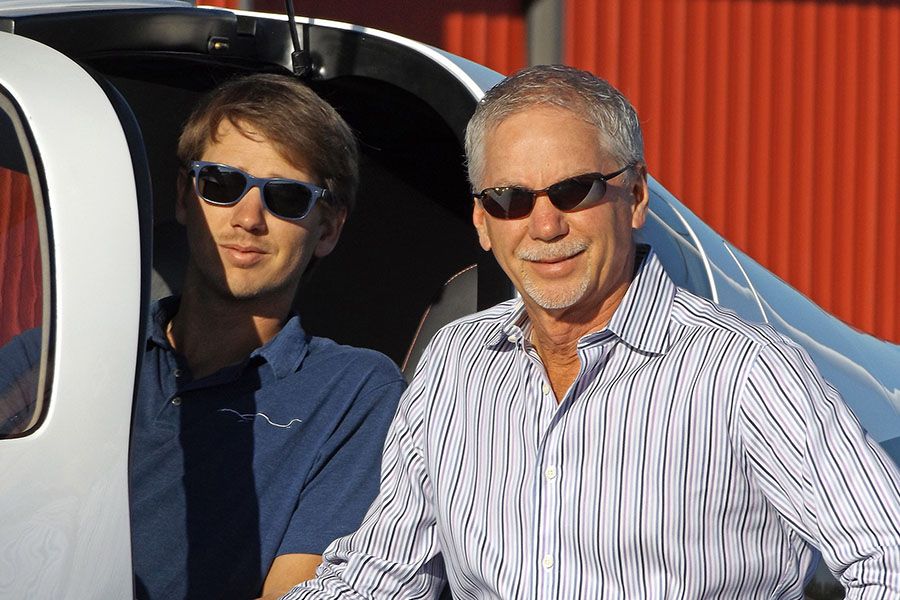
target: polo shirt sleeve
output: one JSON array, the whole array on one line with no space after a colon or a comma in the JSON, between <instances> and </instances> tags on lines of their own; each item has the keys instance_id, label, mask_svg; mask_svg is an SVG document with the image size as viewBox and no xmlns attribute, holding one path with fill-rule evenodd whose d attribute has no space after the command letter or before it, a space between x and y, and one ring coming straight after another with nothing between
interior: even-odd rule
<instances>
[{"instance_id":1,"label":"polo shirt sleeve","mask_svg":"<svg viewBox=\"0 0 900 600\"><path fill-rule=\"evenodd\" d=\"M740 443L745 450L751 475L788 526L820 550L828 566L847 590L847 599L900 597L900 473L893 462L874 441L869 438L835 389L822 379L806 352L792 342L770 344L762 348L750 368L741 396L736 420Z\"/></svg>"},{"instance_id":2,"label":"polo shirt sleeve","mask_svg":"<svg viewBox=\"0 0 900 600\"><path fill-rule=\"evenodd\" d=\"M447 579L441 555L431 495L431 484L425 458L425 435L426 409L431 396L427 391L425 372L430 362L429 354L435 343L434 339L423 355L409 389L403 395L385 443L380 491L357 531L334 541L326 551L316 579L301 583L284 596L283 600L363 599L384 600L399 598L434 598Z\"/></svg>"},{"instance_id":3,"label":"polo shirt sleeve","mask_svg":"<svg viewBox=\"0 0 900 600\"><path fill-rule=\"evenodd\" d=\"M298 503L276 555L297 553L321 554L331 541L356 529L378 490L381 459L386 434L395 413L398 401L406 385L395 365L387 357L379 356L377 361L360 361L355 371L362 369L368 372L355 397L346 403L346 411L339 420L335 429L318 452L314 465L299 497Z\"/></svg>"}]
</instances>

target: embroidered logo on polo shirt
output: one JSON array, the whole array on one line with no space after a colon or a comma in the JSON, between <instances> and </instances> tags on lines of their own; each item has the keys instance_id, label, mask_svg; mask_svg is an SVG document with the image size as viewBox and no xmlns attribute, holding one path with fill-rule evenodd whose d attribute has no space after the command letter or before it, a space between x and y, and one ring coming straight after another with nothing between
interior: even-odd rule
<instances>
[{"instance_id":1,"label":"embroidered logo on polo shirt","mask_svg":"<svg viewBox=\"0 0 900 600\"><path fill-rule=\"evenodd\" d=\"M291 428L294 423L302 423L302 420L298 418L291 419L287 424L282 424L272 421L266 414L261 412L253 413L240 413L232 409L218 409L218 412L227 413L231 413L237 416L241 422L251 422L255 421L257 417L261 417L272 426L280 428Z\"/></svg>"}]
</instances>

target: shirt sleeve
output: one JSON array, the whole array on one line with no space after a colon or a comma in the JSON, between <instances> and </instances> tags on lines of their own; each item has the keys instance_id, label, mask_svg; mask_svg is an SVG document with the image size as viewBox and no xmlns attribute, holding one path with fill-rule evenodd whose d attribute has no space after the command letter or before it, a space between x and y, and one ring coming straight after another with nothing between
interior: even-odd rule
<instances>
[{"instance_id":1,"label":"shirt sleeve","mask_svg":"<svg viewBox=\"0 0 900 600\"><path fill-rule=\"evenodd\" d=\"M412 383L401 398L399 408L388 433L382 463L380 491L357 531L332 543L324 553L324 563L319 567L317 579L300 584L285 596L284 600L350 598L354 599L391 600L398 598L435 598L442 588L445 578L443 562L440 556L432 507L431 488L423 452L426 398L423 372L427 369L428 355L427 349Z\"/></svg>"},{"instance_id":2,"label":"shirt sleeve","mask_svg":"<svg viewBox=\"0 0 900 600\"><path fill-rule=\"evenodd\" d=\"M328 441L319 451L314 468L299 497L298 503L276 555L295 553L320 554L335 539L351 532L358 527L378 490L381 456L386 434L397 407L397 402L407 384L391 362L388 378L382 373L375 373L352 402Z\"/></svg>"},{"instance_id":3,"label":"shirt sleeve","mask_svg":"<svg viewBox=\"0 0 900 600\"><path fill-rule=\"evenodd\" d=\"M739 438L746 452L751 472L762 491L790 528L819 549L827 565L846 588L848 599L900 597L900 473L890 457L865 433L836 390L823 380L805 351L795 344L786 342L764 346L751 366L740 398L736 421Z\"/></svg>"}]
</instances>

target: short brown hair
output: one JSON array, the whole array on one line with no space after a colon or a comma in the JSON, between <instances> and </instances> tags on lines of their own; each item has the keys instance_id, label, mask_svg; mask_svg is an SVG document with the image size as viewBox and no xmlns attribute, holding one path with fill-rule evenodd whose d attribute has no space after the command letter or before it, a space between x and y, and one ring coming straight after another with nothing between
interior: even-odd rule
<instances>
[{"instance_id":1,"label":"short brown hair","mask_svg":"<svg viewBox=\"0 0 900 600\"><path fill-rule=\"evenodd\" d=\"M348 125L335 109L295 77L272 74L254 74L230 80L208 93L189 116L178 142L177 156L184 169L193 161L200 158L209 142L216 141L218 127L226 119L237 127L241 121L251 125L278 147L285 158L297 168L309 169L317 181L311 182L329 189L329 208L352 210L358 183L358 150L356 138Z\"/></svg>"}]
</instances>

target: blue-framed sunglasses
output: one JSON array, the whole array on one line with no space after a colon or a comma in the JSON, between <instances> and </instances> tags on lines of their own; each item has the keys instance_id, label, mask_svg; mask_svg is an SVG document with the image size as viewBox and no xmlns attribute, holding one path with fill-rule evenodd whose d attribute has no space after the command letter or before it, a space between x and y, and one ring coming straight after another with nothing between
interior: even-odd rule
<instances>
[{"instance_id":1,"label":"blue-framed sunglasses","mask_svg":"<svg viewBox=\"0 0 900 600\"><path fill-rule=\"evenodd\" d=\"M268 211L277 217L288 220L301 220L307 216L319 200L328 197L328 190L307 182L277 177L255 177L235 167L223 164L204 161L192 161L189 168L195 191L200 198L211 204L221 206L230 206L239 202L252 187L260 188L263 205Z\"/></svg>"}]
</instances>

